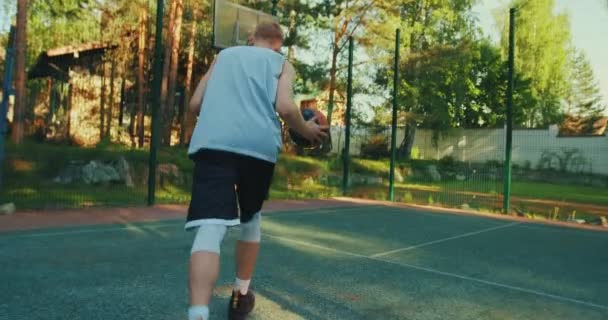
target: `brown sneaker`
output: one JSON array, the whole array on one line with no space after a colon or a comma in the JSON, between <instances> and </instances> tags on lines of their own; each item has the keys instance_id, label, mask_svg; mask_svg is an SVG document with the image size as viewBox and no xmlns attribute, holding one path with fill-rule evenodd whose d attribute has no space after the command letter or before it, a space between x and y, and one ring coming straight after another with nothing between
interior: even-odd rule
<instances>
[{"instance_id":1,"label":"brown sneaker","mask_svg":"<svg viewBox=\"0 0 608 320\"><path fill-rule=\"evenodd\" d=\"M247 315L253 310L255 303L255 296L251 290L248 290L247 294L243 295L239 292L233 291L229 304L228 313L228 320L242 320L246 319Z\"/></svg>"}]
</instances>

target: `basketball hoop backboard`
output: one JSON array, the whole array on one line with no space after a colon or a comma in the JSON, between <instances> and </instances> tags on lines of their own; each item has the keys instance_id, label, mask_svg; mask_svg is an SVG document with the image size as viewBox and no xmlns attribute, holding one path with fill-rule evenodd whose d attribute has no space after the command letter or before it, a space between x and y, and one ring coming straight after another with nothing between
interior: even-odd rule
<instances>
[{"instance_id":1,"label":"basketball hoop backboard","mask_svg":"<svg viewBox=\"0 0 608 320\"><path fill-rule=\"evenodd\" d=\"M247 41L249 36L255 29L258 24L264 22L273 21L278 22L278 19L269 14L256 10L251 9L234 3L227 0L214 0L214 31L213 44L215 48L222 49L229 47L241 45L247 45Z\"/></svg>"}]
</instances>

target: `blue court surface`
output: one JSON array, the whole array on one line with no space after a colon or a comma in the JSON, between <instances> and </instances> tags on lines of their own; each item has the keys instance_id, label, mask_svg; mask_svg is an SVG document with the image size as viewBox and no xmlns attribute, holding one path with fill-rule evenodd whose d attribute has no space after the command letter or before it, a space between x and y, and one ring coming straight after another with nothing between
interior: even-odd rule
<instances>
[{"instance_id":1,"label":"blue court surface","mask_svg":"<svg viewBox=\"0 0 608 320\"><path fill-rule=\"evenodd\" d=\"M388 207L378 205L268 213L263 218L263 241L255 276L252 285L257 295L257 306L250 319L467 319L608 319L608 232L582 230L478 216L456 215L421 209ZM169 220L158 222L91 226L4 233L0 234L0 319L14 320L49 319L184 319L188 305L187 286L188 260L193 234L183 231L183 220ZM233 250L237 233L233 231L228 233L223 245L222 270L212 305L212 319L226 319L227 304L234 276Z\"/></svg>"}]
</instances>

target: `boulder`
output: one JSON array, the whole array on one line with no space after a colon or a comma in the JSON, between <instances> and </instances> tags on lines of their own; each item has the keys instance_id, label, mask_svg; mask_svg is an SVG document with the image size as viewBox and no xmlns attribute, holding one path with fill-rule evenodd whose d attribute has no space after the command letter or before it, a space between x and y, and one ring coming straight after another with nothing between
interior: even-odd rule
<instances>
[{"instance_id":1,"label":"boulder","mask_svg":"<svg viewBox=\"0 0 608 320\"><path fill-rule=\"evenodd\" d=\"M16 210L16 206L13 204L15 203L8 203L4 204L1 204L0 207L0 215L8 215L13 214Z\"/></svg>"},{"instance_id":2,"label":"boulder","mask_svg":"<svg viewBox=\"0 0 608 320\"><path fill-rule=\"evenodd\" d=\"M306 176L302 182L302 184L305 186L310 186L315 185L315 181L313 177L309 176Z\"/></svg>"},{"instance_id":3,"label":"boulder","mask_svg":"<svg viewBox=\"0 0 608 320\"><path fill-rule=\"evenodd\" d=\"M395 170L395 181L398 183L402 183L404 182L404 178L401 172L399 171L401 170Z\"/></svg>"},{"instance_id":4,"label":"boulder","mask_svg":"<svg viewBox=\"0 0 608 320\"><path fill-rule=\"evenodd\" d=\"M441 175L437 169L438 168L434 165L430 165L426 167L426 172L432 181L436 182L441 181Z\"/></svg>"},{"instance_id":5,"label":"boulder","mask_svg":"<svg viewBox=\"0 0 608 320\"><path fill-rule=\"evenodd\" d=\"M121 156L115 165L115 168L119 175L120 181L124 182L126 186L131 188L135 186L134 185L131 169L130 166L128 162L125 158Z\"/></svg>"},{"instance_id":6,"label":"boulder","mask_svg":"<svg viewBox=\"0 0 608 320\"><path fill-rule=\"evenodd\" d=\"M83 176L82 171L83 162L72 161L62 170L61 170L57 177L54 178L53 181L60 184L69 184L82 181Z\"/></svg>"},{"instance_id":7,"label":"boulder","mask_svg":"<svg viewBox=\"0 0 608 320\"><path fill-rule=\"evenodd\" d=\"M116 169L110 165L103 164L101 161L91 161L82 168L82 177L84 182L88 184L96 184L103 183L116 182L120 181L120 177Z\"/></svg>"},{"instance_id":8,"label":"boulder","mask_svg":"<svg viewBox=\"0 0 608 320\"><path fill-rule=\"evenodd\" d=\"M164 186L165 182L169 182L173 184L182 184L184 180L184 176L180 170L175 164L169 163L162 163L157 166L157 170L156 175L157 182L160 182L159 185Z\"/></svg>"},{"instance_id":9,"label":"boulder","mask_svg":"<svg viewBox=\"0 0 608 320\"><path fill-rule=\"evenodd\" d=\"M383 183L383 181L382 177L370 176L366 179L367 184L374 185L378 185Z\"/></svg>"}]
</instances>

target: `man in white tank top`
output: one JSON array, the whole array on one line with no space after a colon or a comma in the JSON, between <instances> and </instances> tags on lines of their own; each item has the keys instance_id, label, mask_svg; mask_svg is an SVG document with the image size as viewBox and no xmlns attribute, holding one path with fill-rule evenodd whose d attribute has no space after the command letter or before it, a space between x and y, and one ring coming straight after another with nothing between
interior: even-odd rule
<instances>
[{"instance_id":1,"label":"man in white tank top","mask_svg":"<svg viewBox=\"0 0 608 320\"><path fill-rule=\"evenodd\" d=\"M282 45L283 36L280 26L275 23L263 23L258 26L251 40L253 46L228 48L221 52L199 84L190 102L191 111L199 115L188 153L195 163L191 201L185 230L196 230L190 261L190 299L189 320L209 320L209 304L220 267L220 246L227 227L240 226L240 235L235 254L237 271L234 289L229 304L229 320L245 319L253 309L255 298L249 287L257 256L261 235L260 226L262 205L268 193L277 156L281 143L280 117L293 129L311 141L320 141L326 137L326 128L318 126L312 119L306 123L293 99L294 67L278 53Z\"/></svg>"}]
</instances>

